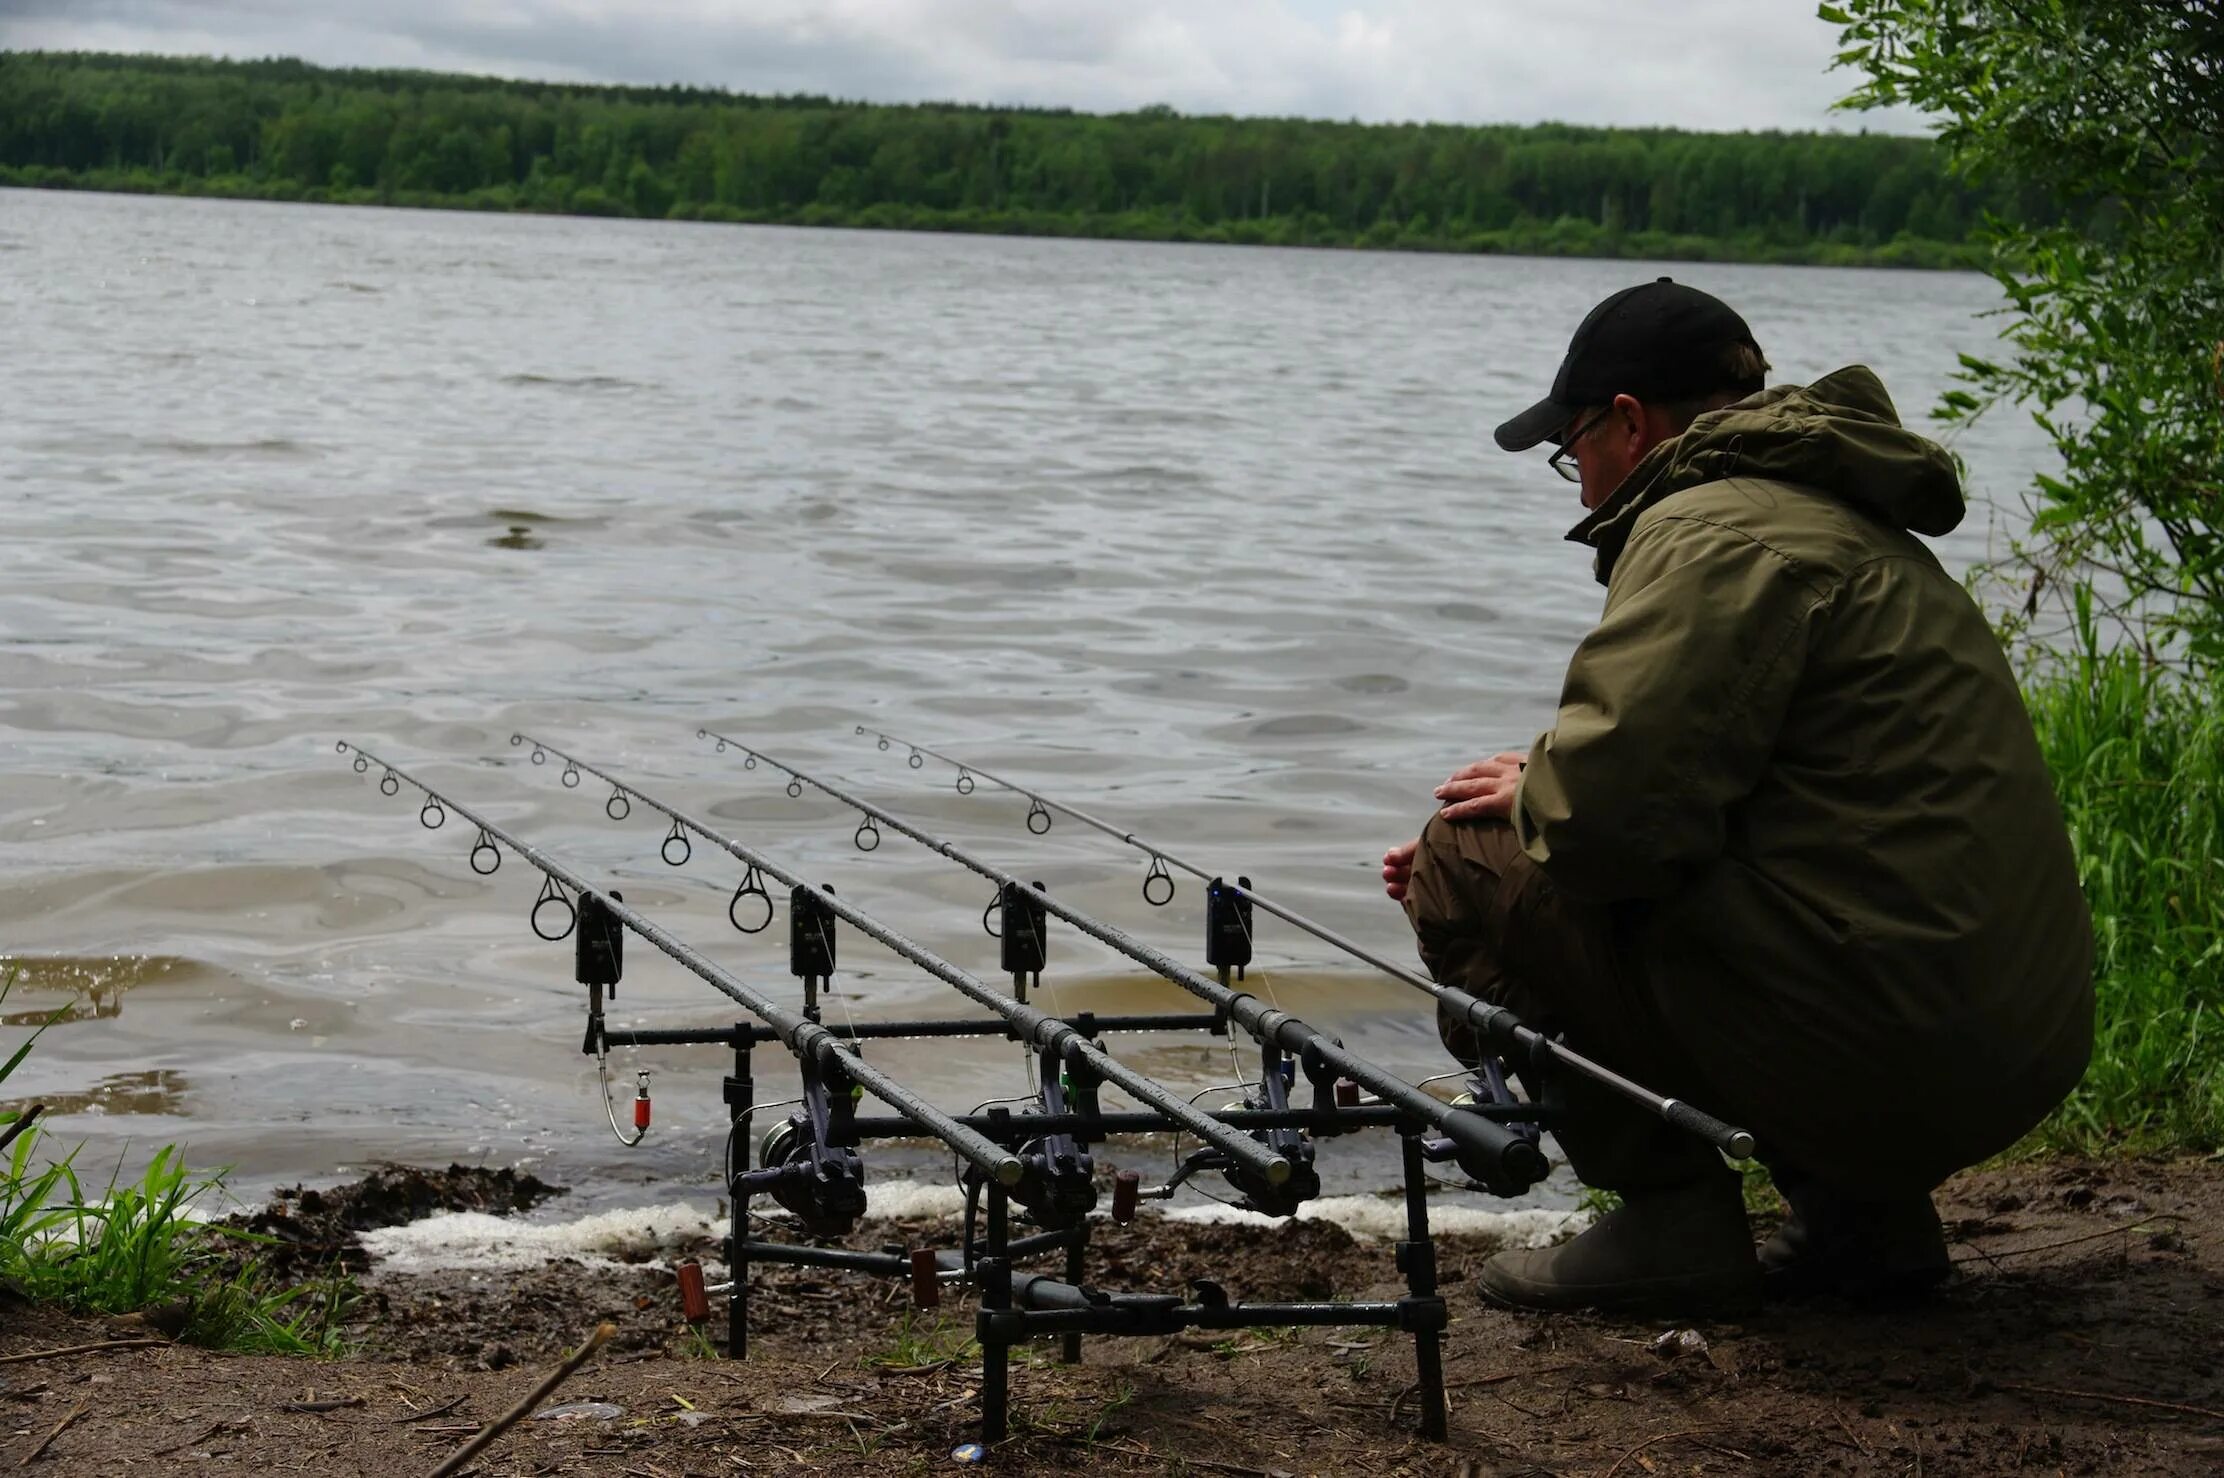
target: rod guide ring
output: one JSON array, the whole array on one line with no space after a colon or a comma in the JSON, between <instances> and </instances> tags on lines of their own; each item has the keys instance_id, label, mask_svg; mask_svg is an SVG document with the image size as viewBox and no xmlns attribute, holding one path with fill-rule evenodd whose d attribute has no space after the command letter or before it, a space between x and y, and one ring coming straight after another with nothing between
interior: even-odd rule
<instances>
[{"instance_id":1,"label":"rod guide ring","mask_svg":"<svg viewBox=\"0 0 2224 1478\"><path fill-rule=\"evenodd\" d=\"M530 913L529 920L534 933L545 941L556 942L570 935L576 924L577 910L552 876L544 876L544 885ZM542 925L542 910L552 902L564 910L563 926L552 933Z\"/></svg>"},{"instance_id":2,"label":"rod guide ring","mask_svg":"<svg viewBox=\"0 0 2224 1478\"><path fill-rule=\"evenodd\" d=\"M613 821L621 821L630 816L631 802L623 790L615 787L605 804L606 815Z\"/></svg>"},{"instance_id":3,"label":"rod guide ring","mask_svg":"<svg viewBox=\"0 0 2224 1478\"><path fill-rule=\"evenodd\" d=\"M437 798L429 797L420 811L420 822L427 829L437 829L444 824L446 817L445 811Z\"/></svg>"},{"instance_id":4,"label":"rod guide ring","mask_svg":"<svg viewBox=\"0 0 2224 1478\"><path fill-rule=\"evenodd\" d=\"M740 932L747 934L760 933L772 923L775 911L773 903L756 867L752 865L729 902L728 911L730 923ZM737 912L743 898L754 895L761 901L764 913L762 920L754 925L741 922Z\"/></svg>"},{"instance_id":5,"label":"rod guide ring","mask_svg":"<svg viewBox=\"0 0 2224 1478\"><path fill-rule=\"evenodd\" d=\"M398 794L400 783L397 775L390 768L384 775L379 783L379 789L382 794L390 797Z\"/></svg>"},{"instance_id":6,"label":"rod guide ring","mask_svg":"<svg viewBox=\"0 0 2224 1478\"><path fill-rule=\"evenodd\" d=\"M1162 907L1171 902L1176 893L1176 884L1167 869L1163 858L1154 854L1150 867L1143 882L1142 889L1144 900L1155 907ZM1154 885L1164 884L1162 892Z\"/></svg>"},{"instance_id":7,"label":"rod guide ring","mask_svg":"<svg viewBox=\"0 0 2224 1478\"><path fill-rule=\"evenodd\" d=\"M692 854L692 844L679 822L674 820L671 828L660 846L660 856L669 866L678 867L688 863ZM680 846L680 853L675 857L671 849L675 842Z\"/></svg>"},{"instance_id":8,"label":"rod guide ring","mask_svg":"<svg viewBox=\"0 0 2224 1478\"><path fill-rule=\"evenodd\" d=\"M971 795L977 786L973 776L967 771L961 767L955 782L955 788L960 795Z\"/></svg>"},{"instance_id":9,"label":"rod guide ring","mask_svg":"<svg viewBox=\"0 0 2224 1478\"><path fill-rule=\"evenodd\" d=\"M871 852L877 850L881 843L881 833L871 818L867 817L858 827L853 837L853 841L860 851Z\"/></svg>"},{"instance_id":10,"label":"rod guide ring","mask_svg":"<svg viewBox=\"0 0 2224 1478\"><path fill-rule=\"evenodd\" d=\"M1031 798L1029 810L1026 817L1026 825L1031 834L1045 835L1051 828L1053 820L1051 813L1045 808L1040 800Z\"/></svg>"},{"instance_id":11,"label":"rod guide ring","mask_svg":"<svg viewBox=\"0 0 2224 1478\"><path fill-rule=\"evenodd\" d=\"M368 759L358 751L352 763L353 770L359 774L368 772L369 764Z\"/></svg>"},{"instance_id":12,"label":"rod guide ring","mask_svg":"<svg viewBox=\"0 0 2224 1478\"><path fill-rule=\"evenodd\" d=\"M560 778L563 785L567 788L575 788L581 783L581 776L575 765L567 761L565 770Z\"/></svg>"},{"instance_id":13,"label":"rod guide ring","mask_svg":"<svg viewBox=\"0 0 2224 1478\"><path fill-rule=\"evenodd\" d=\"M486 831L482 828L469 856L469 863L475 873L484 876L492 875L498 870L501 862L500 850ZM482 867L481 853L487 854L489 861Z\"/></svg>"},{"instance_id":14,"label":"rod guide ring","mask_svg":"<svg viewBox=\"0 0 2224 1478\"><path fill-rule=\"evenodd\" d=\"M799 798L802 794L802 784L800 780L791 778L786 786L786 792L790 798Z\"/></svg>"}]
</instances>

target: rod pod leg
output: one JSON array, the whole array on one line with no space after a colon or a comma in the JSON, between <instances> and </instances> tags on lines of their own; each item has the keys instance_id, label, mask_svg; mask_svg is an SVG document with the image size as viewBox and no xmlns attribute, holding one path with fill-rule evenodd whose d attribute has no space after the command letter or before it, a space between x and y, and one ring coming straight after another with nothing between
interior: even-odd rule
<instances>
[{"instance_id":1,"label":"rod pod leg","mask_svg":"<svg viewBox=\"0 0 2224 1478\"><path fill-rule=\"evenodd\" d=\"M1008 1434L1008 1384L1009 1348L1002 1322L994 1316L1010 1311L1012 1304L1007 1192L1002 1185L992 1180L987 1185L987 1236L984 1254L975 1265L980 1294L977 1316L977 1339L982 1348L981 1437L987 1445L1004 1440Z\"/></svg>"},{"instance_id":2,"label":"rod pod leg","mask_svg":"<svg viewBox=\"0 0 2224 1478\"><path fill-rule=\"evenodd\" d=\"M730 1180L728 1187L731 1218L728 1247L731 1284L727 1299L728 1330L727 1343L729 1359L747 1358L748 1290L749 1265L746 1253L749 1195ZM746 1025L737 1025L733 1075L724 1080L724 1095L729 1108L731 1143L729 1160L738 1153L740 1170L747 1170L749 1153L748 1130L753 1104L752 1050Z\"/></svg>"},{"instance_id":3,"label":"rod pod leg","mask_svg":"<svg viewBox=\"0 0 2224 1478\"><path fill-rule=\"evenodd\" d=\"M1410 1129L1401 1132L1407 1215L1407 1238L1396 1249L1397 1264L1406 1276L1410 1299L1438 1302L1435 1251L1428 1227L1425 1168L1420 1133ZM1421 1437L1442 1442L1448 1434L1448 1412L1443 1370L1440 1321L1414 1330Z\"/></svg>"},{"instance_id":4,"label":"rod pod leg","mask_svg":"<svg viewBox=\"0 0 2224 1478\"><path fill-rule=\"evenodd\" d=\"M1084 1217L1073 1230L1072 1239L1067 1243L1064 1274L1065 1281L1076 1288L1083 1285L1086 1247L1089 1235L1088 1223ZM1062 1337L1061 1362L1070 1365L1080 1364L1081 1360L1081 1333L1073 1330Z\"/></svg>"}]
</instances>

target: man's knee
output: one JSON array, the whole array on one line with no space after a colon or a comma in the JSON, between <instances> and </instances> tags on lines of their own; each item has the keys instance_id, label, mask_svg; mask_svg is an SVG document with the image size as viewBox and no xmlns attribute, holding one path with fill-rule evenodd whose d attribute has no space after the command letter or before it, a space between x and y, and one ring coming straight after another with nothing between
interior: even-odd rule
<instances>
[{"instance_id":1,"label":"man's knee","mask_svg":"<svg viewBox=\"0 0 2224 1478\"><path fill-rule=\"evenodd\" d=\"M1468 932L1479 929L1492 910L1498 888L1521 848L1510 824L1498 819L1448 821L1439 813L1431 815L1420 836L1404 906L1417 931L1430 926Z\"/></svg>"}]
</instances>

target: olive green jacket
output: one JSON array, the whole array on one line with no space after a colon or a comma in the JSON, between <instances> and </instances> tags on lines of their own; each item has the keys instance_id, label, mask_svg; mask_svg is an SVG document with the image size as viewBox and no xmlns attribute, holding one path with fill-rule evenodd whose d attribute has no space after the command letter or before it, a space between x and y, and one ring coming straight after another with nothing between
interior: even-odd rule
<instances>
[{"instance_id":1,"label":"olive green jacket","mask_svg":"<svg viewBox=\"0 0 2224 1478\"><path fill-rule=\"evenodd\" d=\"M1555 726L1534 745L1514 810L1518 837L1549 880L1573 893L1613 903L1673 1039L1726 1116L1740 1117L1782 1153L1882 1183L1934 1179L2012 1143L2073 1087L2089 1058L2093 1010L2090 925L2062 815L2014 677L1982 612L1914 534L1945 534L1965 513L1956 471L1946 451L1902 427L1878 378L1859 366L1710 413L1648 455L1615 494L1569 536L1595 547L1606 609L1569 665Z\"/></svg>"}]
</instances>

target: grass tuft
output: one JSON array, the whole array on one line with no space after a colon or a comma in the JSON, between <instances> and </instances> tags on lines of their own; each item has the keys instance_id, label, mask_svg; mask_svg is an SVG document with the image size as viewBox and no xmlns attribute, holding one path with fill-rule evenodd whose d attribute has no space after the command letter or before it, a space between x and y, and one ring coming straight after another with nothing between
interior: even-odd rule
<instances>
[{"instance_id":1,"label":"grass tuft","mask_svg":"<svg viewBox=\"0 0 2224 1478\"><path fill-rule=\"evenodd\" d=\"M2032 1137L2035 1148L2079 1152L2210 1152L2224 1146L2224 866L2224 671L2191 678L2152 666L2133 651L2099 651L2089 626L2074 658L2027 681L2026 697L2064 808L2096 934L2096 1035L2092 1063L2079 1087Z\"/></svg>"},{"instance_id":2,"label":"grass tuft","mask_svg":"<svg viewBox=\"0 0 2224 1478\"><path fill-rule=\"evenodd\" d=\"M279 1286L242 1246L269 1239L206 1225L191 1214L195 1203L221 1187L221 1177L189 1173L173 1145L161 1148L136 1182L122 1182L119 1169L95 1197L88 1197L75 1169L75 1151L43 1165L36 1162L41 1130L34 1124L16 1136L0 1169L0 1276L26 1297L96 1314L148 1313L156 1326L192 1343L223 1349L332 1356L346 1349L341 1327L356 1297L352 1280L337 1275L288 1287ZM18 1068L57 1012L0 1065L0 1084ZM18 972L12 965L0 977L0 1001L12 990ZM16 1112L0 1112L0 1130L18 1120Z\"/></svg>"}]
</instances>

